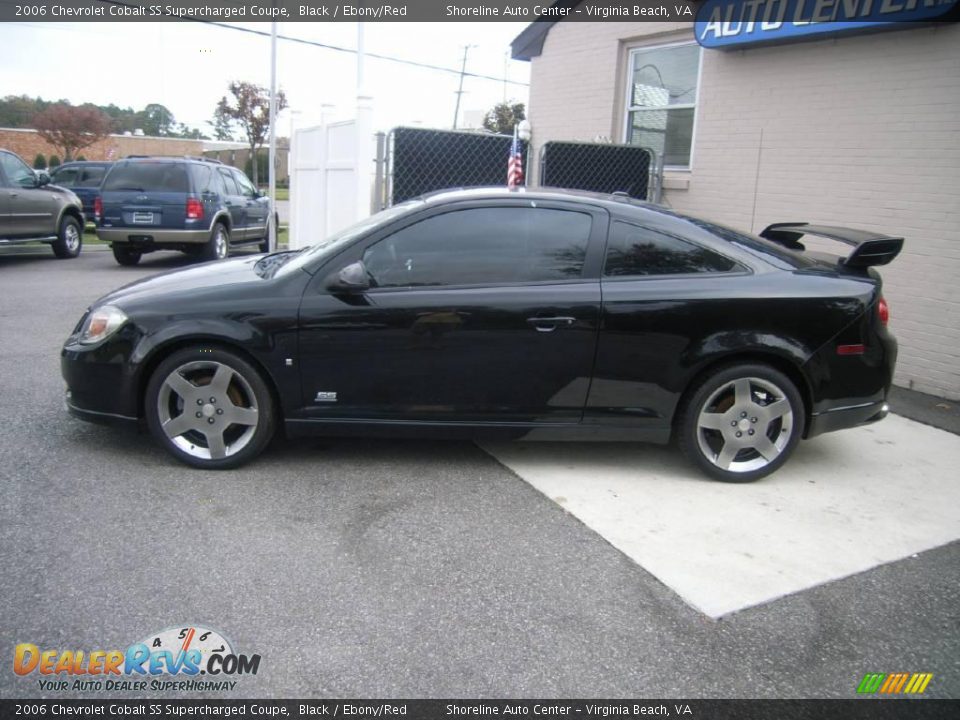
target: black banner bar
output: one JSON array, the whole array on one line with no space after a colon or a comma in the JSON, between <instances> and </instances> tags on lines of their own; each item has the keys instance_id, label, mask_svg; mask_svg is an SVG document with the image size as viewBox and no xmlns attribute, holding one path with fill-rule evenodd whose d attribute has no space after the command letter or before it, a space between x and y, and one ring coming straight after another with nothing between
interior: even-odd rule
<instances>
[{"instance_id":1,"label":"black banner bar","mask_svg":"<svg viewBox=\"0 0 960 720\"><path fill-rule=\"evenodd\" d=\"M203 22L309 22L498 21L521 22L573 20L580 21L693 21L702 0L587 0L580 2L573 0L232 0L0 0L0 21L57 22L112 21L135 22L172 22L185 20Z\"/></svg>"},{"instance_id":2,"label":"black banner bar","mask_svg":"<svg viewBox=\"0 0 960 720\"><path fill-rule=\"evenodd\" d=\"M875 697L850 700L681 700L641 699L619 700L215 700L171 700L155 699L133 700L0 700L0 715L3 719L64 717L71 718L232 718L240 720L278 718L344 718L348 720L381 720L385 718L402 718L412 720L449 720L453 718L534 718L539 720L577 718L619 719L684 718L699 720L938 720L960 717L960 701L931 699L880 699Z\"/></svg>"}]
</instances>

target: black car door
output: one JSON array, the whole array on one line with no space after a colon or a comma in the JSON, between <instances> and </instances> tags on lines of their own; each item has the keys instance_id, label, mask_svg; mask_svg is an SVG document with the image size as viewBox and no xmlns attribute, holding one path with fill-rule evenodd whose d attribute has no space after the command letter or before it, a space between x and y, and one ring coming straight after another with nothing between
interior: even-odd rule
<instances>
[{"instance_id":1,"label":"black car door","mask_svg":"<svg viewBox=\"0 0 960 720\"><path fill-rule=\"evenodd\" d=\"M304 295L301 310L300 354L304 408L307 417L490 422L579 422L589 386L597 338L600 303L599 267L608 219L603 209L573 204L516 199L452 205L397 222L404 226L385 230L353 247L322 270ZM326 290L324 278L357 259L364 263L374 286L361 295L336 295Z\"/></svg>"}]
</instances>

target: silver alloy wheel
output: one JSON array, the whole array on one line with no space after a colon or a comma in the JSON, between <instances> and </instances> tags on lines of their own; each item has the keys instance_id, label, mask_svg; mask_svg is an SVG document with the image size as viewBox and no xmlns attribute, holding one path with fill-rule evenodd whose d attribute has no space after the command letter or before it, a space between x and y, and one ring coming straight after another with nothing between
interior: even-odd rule
<instances>
[{"instance_id":1,"label":"silver alloy wheel","mask_svg":"<svg viewBox=\"0 0 960 720\"><path fill-rule=\"evenodd\" d=\"M71 222L67 222L64 229L64 244L67 250L72 254L76 252L80 244L80 234L77 226Z\"/></svg>"},{"instance_id":2,"label":"silver alloy wheel","mask_svg":"<svg viewBox=\"0 0 960 720\"><path fill-rule=\"evenodd\" d=\"M228 244L227 235L223 225L218 224L214 236L214 252L216 260L221 260L226 258L228 253Z\"/></svg>"},{"instance_id":3,"label":"silver alloy wheel","mask_svg":"<svg viewBox=\"0 0 960 720\"><path fill-rule=\"evenodd\" d=\"M225 364L213 361L194 361L182 365L171 372L164 380L157 397L159 423L165 434L179 449L198 459L217 460L232 456L249 444L254 437L259 419L259 412L255 395L249 382L237 371Z\"/></svg>"},{"instance_id":4,"label":"silver alloy wheel","mask_svg":"<svg viewBox=\"0 0 960 720\"><path fill-rule=\"evenodd\" d=\"M734 379L724 384L712 393L703 405L697 419L697 438L700 450L707 459L720 469L735 473L755 471L764 468L779 457L790 441L793 428L793 415L790 403L782 389L770 381L754 377Z\"/></svg>"}]
</instances>

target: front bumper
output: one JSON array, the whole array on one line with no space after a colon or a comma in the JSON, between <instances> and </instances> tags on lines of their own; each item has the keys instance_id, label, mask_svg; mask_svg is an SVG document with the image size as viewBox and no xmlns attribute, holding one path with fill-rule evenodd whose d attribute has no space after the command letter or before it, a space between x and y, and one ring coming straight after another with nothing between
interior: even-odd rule
<instances>
[{"instance_id":1,"label":"front bumper","mask_svg":"<svg viewBox=\"0 0 960 720\"><path fill-rule=\"evenodd\" d=\"M140 388L135 366L129 361L140 334L133 326L127 326L100 345L88 346L80 345L72 335L61 350L61 373L67 385L66 408L69 413L84 420L102 423L136 423L140 414Z\"/></svg>"},{"instance_id":2,"label":"front bumper","mask_svg":"<svg viewBox=\"0 0 960 720\"><path fill-rule=\"evenodd\" d=\"M105 228L98 225L97 232L98 237L105 242L128 245L145 249L155 247L189 245L200 245L209 241L210 233L208 229L194 230L155 229L150 227Z\"/></svg>"}]
</instances>

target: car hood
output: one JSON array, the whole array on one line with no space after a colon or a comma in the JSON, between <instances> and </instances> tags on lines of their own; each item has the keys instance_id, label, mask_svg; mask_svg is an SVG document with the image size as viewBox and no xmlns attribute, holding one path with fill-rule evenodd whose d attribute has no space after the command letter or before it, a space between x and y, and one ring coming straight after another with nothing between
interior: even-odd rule
<instances>
[{"instance_id":1,"label":"car hood","mask_svg":"<svg viewBox=\"0 0 960 720\"><path fill-rule=\"evenodd\" d=\"M216 261L164 273L139 280L115 290L99 299L94 306L109 304L125 310L132 309L139 305L148 305L161 298L170 299L175 296L189 300L199 300L205 297L227 295L231 290L263 283L264 279L256 272L254 266L263 256L259 254L221 261Z\"/></svg>"}]
</instances>

